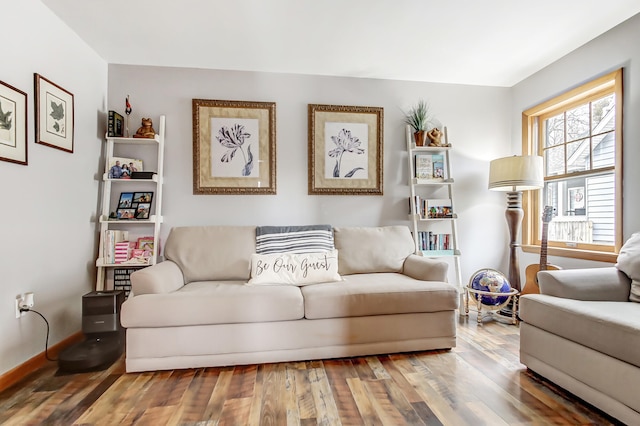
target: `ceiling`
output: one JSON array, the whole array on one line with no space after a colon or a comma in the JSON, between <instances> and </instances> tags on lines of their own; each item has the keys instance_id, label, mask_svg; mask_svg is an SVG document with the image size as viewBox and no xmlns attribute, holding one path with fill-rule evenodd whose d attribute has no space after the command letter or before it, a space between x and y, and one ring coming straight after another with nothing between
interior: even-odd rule
<instances>
[{"instance_id":1,"label":"ceiling","mask_svg":"<svg viewBox=\"0 0 640 426\"><path fill-rule=\"evenodd\" d=\"M510 87L620 23L640 12L640 0L539 0L527 2L512 0L181 0L41 0L108 63L356 77Z\"/></svg>"}]
</instances>

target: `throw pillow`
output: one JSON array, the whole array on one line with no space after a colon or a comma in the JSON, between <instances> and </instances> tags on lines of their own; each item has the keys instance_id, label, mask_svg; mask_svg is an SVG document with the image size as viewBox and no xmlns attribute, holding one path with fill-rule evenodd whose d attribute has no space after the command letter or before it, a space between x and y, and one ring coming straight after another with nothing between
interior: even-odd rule
<instances>
[{"instance_id":1,"label":"throw pillow","mask_svg":"<svg viewBox=\"0 0 640 426\"><path fill-rule=\"evenodd\" d=\"M632 280L631 291L629 299L634 302L640 302L640 232L638 233L634 233L625 243L622 247L618 256L616 266L620 271L624 273Z\"/></svg>"},{"instance_id":2,"label":"throw pillow","mask_svg":"<svg viewBox=\"0 0 640 426\"><path fill-rule=\"evenodd\" d=\"M279 253L310 253L334 250L334 244L332 227L329 225L310 225L306 226L287 226L283 227L275 226L260 226L256 228L256 253L260 254Z\"/></svg>"},{"instance_id":3,"label":"throw pillow","mask_svg":"<svg viewBox=\"0 0 640 426\"><path fill-rule=\"evenodd\" d=\"M338 253L336 249L326 252L300 254L288 253L266 254L253 254L251 258L251 278L247 284L252 285L272 285L283 284L301 286L318 283L339 281L343 280L338 273Z\"/></svg>"}]
</instances>

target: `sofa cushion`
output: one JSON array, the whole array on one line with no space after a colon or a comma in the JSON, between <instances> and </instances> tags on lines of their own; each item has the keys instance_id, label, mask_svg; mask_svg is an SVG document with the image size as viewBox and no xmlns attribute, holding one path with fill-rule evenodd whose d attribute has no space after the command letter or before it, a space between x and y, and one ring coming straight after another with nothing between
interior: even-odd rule
<instances>
[{"instance_id":1,"label":"sofa cushion","mask_svg":"<svg viewBox=\"0 0 640 426\"><path fill-rule=\"evenodd\" d=\"M338 273L338 253L336 249L328 252L316 253L306 253L302 254L292 253L255 254L251 255L251 278L247 284L252 285L275 285L282 284L302 286L317 283L340 281L341 277Z\"/></svg>"},{"instance_id":2,"label":"sofa cushion","mask_svg":"<svg viewBox=\"0 0 640 426\"><path fill-rule=\"evenodd\" d=\"M353 317L376 315L432 312L454 310L458 307L458 291L454 285L442 282L420 281L398 273L374 273L343 276L343 282L316 284L300 288L304 297L305 311L305 317L311 319Z\"/></svg>"},{"instance_id":3,"label":"sofa cushion","mask_svg":"<svg viewBox=\"0 0 640 426\"><path fill-rule=\"evenodd\" d=\"M415 252L415 245L408 226L388 226L386 227L356 227L334 228L334 235L335 247L340 252L339 263L339 273L342 275L377 272L402 272L403 264L406 258Z\"/></svg>"},{"instance_id":4,"label":"sofa cushion","mask_svg":"<svg viewBox=\"0 0 640 426\"><path fill-rule=\"evenodd\" d=\"M615 266L632 280L629 300L636 302L640 302L640 233L634 233L625 243L622 247L618 256L616 265Z\"/></svg>"},{"instance_id":5,"label":"sofa cushion","mask_svg":"<svg viewBox=\"0 0 640 426\"><path fill-rule=\"evenodd\" d=\"M520 317L524 322L577 343L634 365L640 367L640 304L628 302L594 301L587 301L561 298L542 294L521 296L520 301Z\"/></svg>"},{"instance_id":6,"label":"sofa cushion","mask_svg":"<svg viewBox=\"0 0 640 426\"><path fill-rule=\"evenodd\" d=\"M247 286L242 282L223 281L217 282L193 282L184 286L180 290L166 294L151 294L139 295L129 299L122 306L121 319L123 327L173 327L191 325L242 323L296 320L304 317L302 293L298 287L288 286Z\"/></svg>"},{"instance_id":7,"label":"sofa cushion","mask_svg":"<svg viewBox=\"0 0 640 426\"><path fill-rule=\"evenodd\" d=\"M260 254L277 253L308 253L334 250L334 245L332 227L329 225L309 225L307 226L261 226L256 228L256 253Z\"/></svg>"},{"instance_id":8,"label":"sofa cushion","mask_svg":"<svg viewBox=\"0 0 640 426\"><path fill-rule=\"evenodd\" d=\"M182 271L186 283L197 281L236 280L249 280L251 254L255 253L255 226L189 226L187 227L173 227L168 236L164 253L166 258L176 263Z\"/></svg>"}]
</instances>

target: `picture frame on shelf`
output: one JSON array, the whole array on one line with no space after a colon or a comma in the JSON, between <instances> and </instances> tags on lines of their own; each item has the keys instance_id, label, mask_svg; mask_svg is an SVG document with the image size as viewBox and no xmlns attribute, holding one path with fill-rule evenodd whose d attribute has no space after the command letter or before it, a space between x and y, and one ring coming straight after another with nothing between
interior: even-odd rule
<instances>
[{"instance_id":1,"label":"picture frame on shelf","mask_svg":"<svg viewBox=\"0 0 640 426\"><path fill-rule=\"evenodd\" d=\"M148 254L149 258L153 253L154 247L154 238L151 236L142 236L144 237L139 237L137 240L137 249L144 250L146 257Z\"/></svg>"},{"instance_id":2,"label":"picture frame on shelf","mask_svg":"<svg viewBox=\"0 0 640 426\"><path fill-rule=\"evenodd\" d=\"M132 192L121 192L118 204L118 209L123 209L130 208L133 204L133 197L134 193Z\"/></svg>"},{"instance_id":3,"label":"picture frame on shelf","mask_svg":"<svg viewBox=\"0 0 640 426\"><path fill-rule=\"evenodd\" d=\"M308 194L313 195L383 195L383 107L347 106L308 104Z\"/></svg>"},{"instance_id":4,"label":"picture frame on shelf","mask_svg":"<svg viewBox=\"0 0 640 426\"><path fill-rule=\"evenodd\" d=\"M108 118L107 137L123 137L124 131L124 117L120 114L115 111L111 110L108 113Z\"/></svg>"},{"instance_id":5,"label":"picture frame on shelf","mask_svg":"<svg viewBox=\"0 0 640 426\"><path fill-rule=\"evenodd\" d=\"M133 200L134 204L139 203L151 203L153 196L154 193L149 191L150 192L134 192Z\"/></svg>"},{"instance_id":6,"label":"picture frame on shelf","mask_svg":"<svg viewBox=\"0 0 640 426\"><path fill-rule=\"evenodd\" d=\"M28 165L27 150L27 94L20 90L0 80L0 160L14 163L22 165Z\"/></svg>"},{"instance_id":7,"label":"picture frame on shelf","mask_svg":"<svg viewBox=\"0 0 640 426\"><path fill-rule=\"evenodd\" d=\"M65 151L65 152L74 153L74 95L68 91L37 73L34 74L35 96L35 107L36 111L35 118L35 139L36 143Z\"/></svg>"},{"instance_id":8,"label":"picture frame on shelf","mask_svg":"<svg viewBox=\"0 0 640 426\"><path fill-rule=\"evenodd\" d=\"M451 199L427 199L426 212L426 217L432 219L453 218L453 214L452 205Z\"/></svg>"},{"instance_id":9,"label":"picture frame on shelf","mask_svg":"<svg viewBox=\"0 0 640 426\"><path fill-rule=\"evenodd\" d=\"M121 192L116 213L116 220L147 220L150 218L151 206L154 192L146 191L148 192Z\"/></svg>"},{"instance_id":10,"label":"picture frame on shelf","mask_svg":"<svg viewBox=\"0 0 640 426\"><path fill-rule=\"evenodd\" d=\"M198 195L223 194L276 194L276 133L275 102L253 102L222 100L192 99L193 127L193 194Z\"/></svg>"},{"instance_id":11,"label":"picture frame on shelf","mask_svg":"<svg viewBox=\"0 0 640 426\"><path fill-rule=\"evenodd\" d=\"M124 157L112 157L108 159L107 170L107 177L110 179L130 179L133 173L143 171L143 161L139 159L128 158Z\"/></svg>"},{"instance_id":12,"label":"picture frame on shelf","mask_svg":"<svg viewBox=\"0 0 640 426\"><path fill-rule=\"evenodd\" d=\"M138 203L138 205L136 209L135 218L136 219L141 219L145 220L150 218L150 213L151 203Z\"/></svg>"},{"instance_id":13,"label":"picture frame on shelf","mask_svg":"<svg viewBox=\"0 0 640 426\"><path fill-rule=\"evenodd\" d=\"M135 208L118 208L117 211L117 219L120 220L125 220L134 219L136 210Z\"/></svg>"}]
</instances>

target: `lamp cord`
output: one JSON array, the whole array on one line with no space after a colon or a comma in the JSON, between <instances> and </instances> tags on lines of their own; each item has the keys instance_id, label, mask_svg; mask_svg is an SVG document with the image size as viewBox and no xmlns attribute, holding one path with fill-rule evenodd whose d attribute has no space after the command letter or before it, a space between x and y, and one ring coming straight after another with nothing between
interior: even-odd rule
<instances>
[{"instance_id":1,"label":"lamp cord","mask_svg":"<svg viewBox=\"0 0 640 426\"><path fill-rule=\"evenodd\" d=\"M53 359L49 357L48 352L48 342L49 338L50 328L48 320L44 317L44 315L37 311L29 308L23 307L24 308L20 308L20 312L31 312L35 313L41 317L44 321L46 325L46 330L45 351L45 358L49 361L57 361L57 359Z\"/></svg>"}]
</instances>

